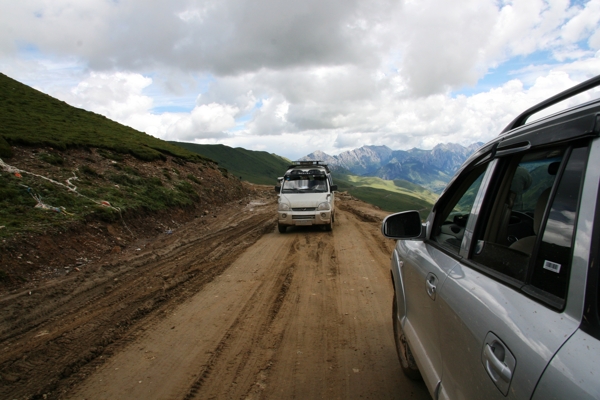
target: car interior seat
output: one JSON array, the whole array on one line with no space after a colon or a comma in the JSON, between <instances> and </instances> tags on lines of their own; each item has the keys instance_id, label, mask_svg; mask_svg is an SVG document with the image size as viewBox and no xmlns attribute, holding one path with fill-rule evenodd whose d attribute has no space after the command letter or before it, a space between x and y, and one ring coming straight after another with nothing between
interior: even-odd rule
<instances>
[{"instance_id":1,"label":"car interior seat","mask_svg":"<svg viewBox=\"0 0 600 400\"><path fill-rule=\"evenodd\" d=\"M534 217L533 228L535 235L530 236L522 238L509 246L509 248L520 251L527 254L531 256L536 241L537 235L538 235L550 194L551 188L546 188L540 195L537 201L535 210L534 211Z\"/></svg>"}]
</instances>

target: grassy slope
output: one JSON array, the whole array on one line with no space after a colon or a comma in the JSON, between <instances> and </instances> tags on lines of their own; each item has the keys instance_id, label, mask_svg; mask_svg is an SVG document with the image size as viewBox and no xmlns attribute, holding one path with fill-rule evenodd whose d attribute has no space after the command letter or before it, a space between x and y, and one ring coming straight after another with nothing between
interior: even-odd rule
<instances>
[{"instance_id":1,"label":"grassy slope","mask_svg":"<svg viewBox=\"0 0 600 400\"><path fill-rule=\"evenodd\" d=\"M337 183L340 190L347 191L357 198L375 205L386 211L394 212L410 210L418 210L422 212L428 212L438 196L438 195L418 185L402 180L389 181L374 177L365 177L346 174L334 174L334 181Z\"/></svg>"},{"instance_id":2,"label":"grassy slope","mask_svg":"<svg viewBox=\"0 0 600 400\"><path fill-rule=\"evenodd\" d=\"M27 174L18 179L14 174L0 170L0 237L9 237L23 231L40 231L95 216L107 220L118 218L116 210L99 206L89 199L107 201L124 211L146 210L155 211L197 203L205 187L200 178L207 173L216 173L214 163L195 153L117 123L97 114L76 108L0 74L0 158L10 165L14 151L10 145L23 145L38 149L28 161L34 170L62 184L76 172L79 196L61 185ZM79 166L67 161L68 155L62 151L73 148L87 150L88 154ZM44 203L56 207L65 207L69 214L51 212L34 208L36 201L32 195L41 196ZM148 175L135 168L136 162L147 165ZM99 172L108 163L111 167ZM167 163L167 155L174 156Z\"/></svg>"},{"instance_id":3,"label":"grassy slope","mask_svg":"<svg viewBox=\"0 0 600 400\"><path fill-rule=\"evenodd\" d=\"M16 81L0 73L0 144L0 157L8 157L7 144L33 146L48 146L58 150L65 150L69 148L102 148L124 154L130 154L141 160L150 161L164 159L166 154L189 160L200 160L199 156L172 144L112 121L103 116L74 107Z\"/></svg>"},{"instance_id":4,"label":"grassy slope","mask_svg":"<svg viewBox=\"0 0 600 400\"><path fill-rule=\"evenodd\" d=\"M277 182L276 178L282 175L290 164L290 161L277 155L261 151L253 151L240 148L233 148L223 145L206 145L178 142L170 142L215 161L222 167L227 169L227 171L240 178L247 181L258 184L275 185Z\"/></svg>"}]
</instances>

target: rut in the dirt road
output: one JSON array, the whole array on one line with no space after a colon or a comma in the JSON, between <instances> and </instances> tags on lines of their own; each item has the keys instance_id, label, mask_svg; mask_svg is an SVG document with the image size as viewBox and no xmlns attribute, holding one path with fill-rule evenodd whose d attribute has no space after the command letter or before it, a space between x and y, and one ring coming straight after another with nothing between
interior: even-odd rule
<instances>
[{"instance_id":1,"label":"rut in the dirt road","mask_svg":"<svg viewBox=\"0 0 600 400\"><path fill-rule=\"evenodd\" d=\"M223 376L218 372L223 369L223 365L235 365L235 373L233 377L236 380L245 375L244 370L251 367L255 360L252 355L256 348L265 347L265 338L269 338L268 347L277 348L282 338L281 334L271 338L272 325L278 314L291 284L296 266L295 247L292 247L279 268L274 265L272 271L273 280L266 280L262 282L241 310L238 316L229 327L216 347L207 363L200 374L200 378L194 382L184 399L188 400L196 398L202 392L201 398L206 397L207 386L214 385L214 381L218 381L217 395L227 397L235 394L234 398L240 395L240 393L230 393L220 388ZM253 332L249 343L243 342L245 347L239 354L230 354L232 348L239 348L234 343L243 340L249 330ZM269 368L272 364L271 359L265 363L265 368Z\"/></svg>"},{"instance_id":2,"label":"rut in the dirt road","mask_svg":"<svg viewBox=\"0 0 600 400\"><path fill-rule=\"evenodd\" d=\"M80 380L118 350L122 345L135 339L133 328L142 322L146 324L164 314L159 311L174 306L192 295L217 276L243 251L273 227L273 216L267 212L262 213L245 211L242 206L231 208L228 212L207 224L192 223L161 243L155 243L128 260L102 265L97 270L78 275L30 294L2 298L0 308L11 315L0 324L0 373L2 380L0 387L0 398L18 398L48 395L52 398L59 397L61 392ZM17 306L28 312L18 312Z\"/></svg>"}]
</instances>

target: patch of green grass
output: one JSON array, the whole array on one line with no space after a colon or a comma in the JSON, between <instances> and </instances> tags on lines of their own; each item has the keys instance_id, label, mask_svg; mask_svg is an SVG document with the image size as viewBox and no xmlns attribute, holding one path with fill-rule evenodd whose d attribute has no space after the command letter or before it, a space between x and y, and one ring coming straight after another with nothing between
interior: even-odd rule
<instances>
[{"instance_id":1,"label":"patch of green grass","mask_svg":"<svg viewBox=\"0 0 600 400\"><path fill-rule=\"evenodd\" d=\"M141 173L136 169L132 167L125 165L124 164L121 168L122 171L131 175L137 176L141 176Z\"/></svg>"},{"instance_id":2,"label":"patch of green grass","mask_svg":"<svg viewBox=\"0 0 600 400\"><path fill-rule=\"evenodd\" d=\"M276 155L262 151L253 151L240 148L233 148L223 145L206 145L178 142L169 142L182 147L190 151L195 152L207 158L218 162L219 166L224 169L229 173L243 180L257 184L275 185L278 176L282 176L291 163L291 161Z\"/></svg>"},{"instance_id":3,"label":"patch of green grass","mask_svg":"<svg viewBox=\"0 0 600 400\"><path fill-rule=\"evenodd\" d=\"M182 180L169 187L165 186L160 178L133 176L123 173L107 175L106 179L90 178L77 181L78 186L77 193L68 190L64 187L26 174L20 179L11 174L0 173L0 227L0 237L9 237L17 233L46 231L50 227L58 227L73 222L96 218L110 223L120 218L119 212L124 213L140 210L158 211L174 207L183 207L192 205L200 199L195 186L187 180ZM36 207L37 199L52 209L46 209ZM119 210L101 205L101 201L105 201ZM58 176L56 181L62 181Z\"/></svg>"},{"instance_id":4,"label":"patch of green grass","mask_svg":"<svg viewBox=\"0 0 600 400\"><path fill-rule=\"evenodd\" d=\"M87 165L84 164L79 167L79 171L86 175L93 177L101 177L102 175L100 174L92 168Z\"/></svg>"},{"instance_id":5,"label":"patch of green grass","mask_svg":"<svg viewBox=\"0 0 600 400\"><path fill-rule=\"evenodd\" d=\"M39 159L49 164L58 166L64 164L64 159L60 156L56 154L52 153L42 153L38 155Z\"/></svg>"},{"instance_id":6,"label":"patch of green grass","mask_svg":"<svg viewBox=\"0 0 600 400\"><path fill-rule=\"evenodd\" d=\"M107 159L109 159L115 161L120 162L124 160L124 156L121 154L116 153L112 151L109 151L104 149L100 149L98 152L99 155Z\"/></svg>"},{"instance_id":7,"label":"patch of green grass","mask_svg":"<svg viewBox=\"0 0 600 400\"><path fill-rule=\"evenodd\" d=\"M193 182L197 184L202 184L202 182L197 178L193 175L192 174L188 174L187 176L187 180L188 179Z\"/></svg>"},{"instance_id":8,"label":"patch of green grass","mask_svg":"<svg viewBox=\"0 0 600 400\"><path fill-rule=\"evenodd\" d=\"M10 158L13 156L13 152L9 143L1 136L0 137L0 158Z\"/></svg>"}]
</instances>

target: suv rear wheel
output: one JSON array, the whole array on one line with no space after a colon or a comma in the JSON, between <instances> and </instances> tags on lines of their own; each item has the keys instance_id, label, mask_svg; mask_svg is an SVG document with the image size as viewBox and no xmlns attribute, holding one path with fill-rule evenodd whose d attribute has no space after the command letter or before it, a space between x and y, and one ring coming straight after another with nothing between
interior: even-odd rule
<instances>
[{"instance_id":1,"label":"suv rear wheel","mask_svg":"<svg viewBox=\"0 0 600 400\"><path fill-rule=\"evenodd\" d=\"M394 293L393 304L393 325L396 348L403 372L407 377L413 380L420 380L421 376L420 372L405 337L401 326L397 316L398 307L397 304L396 293Z\"/></svg>"}]
</instances>

